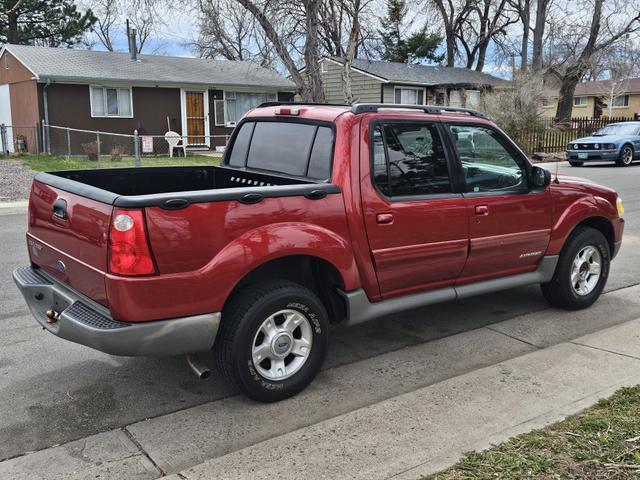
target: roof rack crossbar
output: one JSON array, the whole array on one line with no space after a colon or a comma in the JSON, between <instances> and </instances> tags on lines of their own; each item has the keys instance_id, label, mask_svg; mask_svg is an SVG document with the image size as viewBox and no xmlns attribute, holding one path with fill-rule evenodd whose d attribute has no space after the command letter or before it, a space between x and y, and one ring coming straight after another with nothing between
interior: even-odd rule
<instances>
[{"instance_id":1,"label":"roof rack crossbar","mask_svg":"<svg viewBox=\"0 0 640 480\"><path fill-rule=\"evenodd\" d=\"M456 113L465 113L471 116L486 118L484 114L476 110L464 108L453 107L433 105L415 105L393 104L369 103L362 103L358 104L354 104L351 110L353 114L372 113L378 112L379 109L400 109L419 110L429 114Z\"/></svg>"},{"instance_id":2,"label":"roof rack crossbar","mask_svg":"<svg viewBox=\"0 0 640 480\"><path fill-rule=\"evenodd\" d=\"M350 105L343 104L323 103L301 102L297 102L293 101L289 102L268 101L260 104L256 108L270 107L283 106L293 105L306 106L330 106L349 107Z\"/></svg>"}]
</instances>

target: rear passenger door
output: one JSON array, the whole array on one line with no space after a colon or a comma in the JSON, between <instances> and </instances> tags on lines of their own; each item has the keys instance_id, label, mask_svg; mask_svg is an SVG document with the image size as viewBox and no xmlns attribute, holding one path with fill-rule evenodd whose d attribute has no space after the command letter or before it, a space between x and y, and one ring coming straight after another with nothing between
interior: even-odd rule
<instances>
[{"instance_id":1,"label":"rear passenger door","mask_svg":"<svg viewBox=\"0 0 640 480\"><path fill-rule=\"evenodd\" d=\"M463 190L467 209L470 237L469 257L461 277L460 282L470 282L534 270L546 250L550 239L552 208L550 189L535 189L529 184L529 162L507 137L489 124L448 124L448 131L461 166Z\"/></svg>"},{"instance_id":2,"label":"rear passenger door","mask_svg":"<svg viewBox=\"0 0 640 480\"><path fill-rule=\"evenodd\" d=\"M423 122L412 120L386 120L370 122L365 127L369 140L368 149L363 149L360 165L361 171L361 191L364 217L371 253L375 266L382 297L451 285L462 271L467 257L468 241L468 225L464 200L460 193L455 193L451 172L451 159L444 147L443 134L437 122Z\"/></svg>"}]
</instances>

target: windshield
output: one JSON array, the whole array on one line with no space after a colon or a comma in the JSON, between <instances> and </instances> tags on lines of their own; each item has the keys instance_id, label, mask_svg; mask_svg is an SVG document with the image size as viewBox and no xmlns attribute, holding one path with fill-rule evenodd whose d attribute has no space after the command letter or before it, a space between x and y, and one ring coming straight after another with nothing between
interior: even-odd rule
<instances>
[{"instance_id":1,"label":"windshield","mask_svg":"<svg viewBox=\"0 0 640 480\"><path fill-rule=\"evenodd\" d=\"M593 136L614 135L616 134L621 135L635 135L638 131L638 125L634 124L610 124L594 133Z\"/></svg>"}]
</instances>

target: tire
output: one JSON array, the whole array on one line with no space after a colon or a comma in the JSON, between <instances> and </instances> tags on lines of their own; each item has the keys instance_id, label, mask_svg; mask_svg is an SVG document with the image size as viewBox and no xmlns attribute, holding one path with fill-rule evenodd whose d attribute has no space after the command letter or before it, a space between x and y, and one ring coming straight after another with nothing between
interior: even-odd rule
<instances>
[{"instance_id":1,"label":"tire","mask_svg":"<svg viewBox=\"0 0 640 480\"><path fill-rule=\"evenodd\" d=\"M616 163L620 166L628 166L632 164L634 157L634 151L632 146L627 144L623 146L618 159Z\"/></svg>"},{"instance_id":2,"label":"tire","mask_svg":"<svg viewBox=\"0 0 640 480\"><path fill-rule=\"evenodd\" d=\"M577 310L589 307L598 299L607 281L610 267L610 253L607 240L601 232L592 228L584 227L577 227L568 238L563 248L553 277L550 282L541 284L542 294L551 305L568 310ZM599 257L600 273L596 280L591 272L595 270L594 264ZM580 267L574 270L574 260ZM576 277L571 276L577 269L578 273ZM574 285L573 281L575 278L579 279Z\"/></svg>"},{"instance_id":3,"label":"tire","mask_svg":"<svg viewBox=\"0 0 640 480\"><path fill-rule=\"evenodd\" d=\"M328 347L328 317L325 307L313 292L303 286L288 281L274 280L260 282L246 287L233 297L223 311L221 324L214 347L218 367L228 381L249 398L262 402L274 402L288 398L303 390L315 377L324 362ZM262 362L254 359L263 358Z\"/></svg>"},{"instance_id":4,"label":"tire","mask_svg":"<svg viewBox=\"0 0 640 480\"><path fill-rule=\"evenodd\" d=\"M575 167L579 167L583 166L584 162L576 161L569 161L570 166Z\"/></svg>"}]
</instances>

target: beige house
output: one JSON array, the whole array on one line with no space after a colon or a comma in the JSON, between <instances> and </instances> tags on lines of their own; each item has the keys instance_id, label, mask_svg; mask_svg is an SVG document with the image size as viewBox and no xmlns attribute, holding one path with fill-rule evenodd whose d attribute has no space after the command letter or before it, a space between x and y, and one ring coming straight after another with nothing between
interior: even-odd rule
<instances>
[{"instance_id":1,"label":"beige house","mask_svg":"<svg viewBox=\"0 0 640 480\"><path fill-rule=\"evenodd\" d=\"M619 81L604 80L579 83L574 94L572 114L572 118L587 117L634 117L635 113L640 113L640 78L633 78ZM555 117L559 96L559 89L549 89L544 92L539 113L544 117Z\"/></svg>"},{"instance_id":2,"label":"beige house","mask_svg":"<svg viewBox=\"0 0 640 480\"><path fill-rule=\"evenodd\" d=\"M482 94L494 88L504 88L509 86L508 81L480 72L464 68L434 66L354 59L351 69L352 93L356 102L367 103L427 104L474 108L479 107ZM344 97L342 80L343 60L337 57L323 57L320 62L320 67L326 102L331 103L344 103Z\"/></svg>"}]
</instances>

